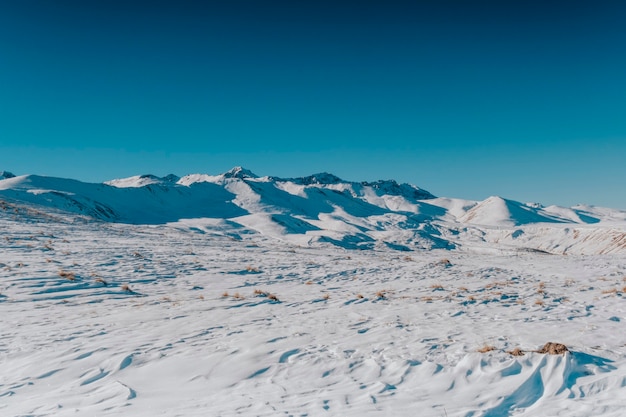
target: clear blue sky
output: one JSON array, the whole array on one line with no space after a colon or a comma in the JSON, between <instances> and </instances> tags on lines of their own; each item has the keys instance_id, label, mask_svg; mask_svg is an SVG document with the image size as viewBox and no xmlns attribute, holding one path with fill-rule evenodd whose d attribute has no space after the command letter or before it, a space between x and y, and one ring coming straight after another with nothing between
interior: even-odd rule
<instances>
[{"instance_id":1,"label":"clear blue sky","mask_svg":"<svg viewBox=\"0 0 626 417\"><path fill-rule=\"evenodd\" d=\"M0 170L75 178L93 182L140 174L219 173L240 164L260 175L301 176L326 170L349 180L393 179L418 185L437 195L480 200L492 195L547 204L573 205L580 202L626 209L626 3L615 1L333 1L89 1L9 0L0 2Z\"/></svg>"}]
</instances>

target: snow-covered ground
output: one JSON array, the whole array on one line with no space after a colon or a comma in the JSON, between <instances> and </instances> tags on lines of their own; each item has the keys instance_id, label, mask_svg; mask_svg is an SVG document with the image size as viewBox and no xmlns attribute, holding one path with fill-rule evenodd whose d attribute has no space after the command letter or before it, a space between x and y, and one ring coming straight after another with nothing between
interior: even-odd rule
<instances>
[{"instance_id":1,"label":"snow-covered ground","mask_svg":"<svg viewBox=\"0 0 626 417\"><path fill-rule=\"evenodd\" d=\"M190 185L167 185L185 180L144 177L116 182L128 200L109 199L102 216L92 217L97 187L113 195L116 187L29 176L0 180L0 416L132 415L137 416L326 415L461 416L622 416L626 405L626 307L626 253L620 240L626 231L621 211L582 206L570 209L526 205L495 197L479 203L443 198L411 199L410 191L389 183L349 184L327 180L333 191L311 180L278 180L238 176L212 176L203 191L216 191L210 195L193 194L193 203L221 201L214 217L184 204ZM143 225L122 216L141 215L142 196L161 209ZM571 352L561 355L536 353L546 342L564 343ZM64 197L43 190L47 181L49 191L68 184ZM172 216L181 207L188 216ZM524 356L508 354L518 347Z\"/></svg>"}]
</instances>

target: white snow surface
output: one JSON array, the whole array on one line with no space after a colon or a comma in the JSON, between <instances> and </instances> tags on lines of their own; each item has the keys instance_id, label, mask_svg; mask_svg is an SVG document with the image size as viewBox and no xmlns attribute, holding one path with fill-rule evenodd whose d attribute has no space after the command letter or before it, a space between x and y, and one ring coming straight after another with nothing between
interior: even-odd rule
<instances>
[{"instance_id":1,"label":"white snow surface","mask_svg":"<svg viewBox=\"0 0 626 417\"><path fill-rule=\"evenodd\" d=\"M435 197L419 188L390 182L350 183L324 173L302 179L259 178L240 167L226 174L164 179L146 176L97 184L31 175L0 179L0 416L278 416L364 416L373 415L453 417L542 416L623 416L626 394L626 336L621 322L626 320L626 217L624 211L580 205L570 208L524 204L494 196L482 202ZM557 356L535 352L548 342L563 343L570 351ZM509 354L518 347L524 356Z\"/></svg>"}]
</instances>

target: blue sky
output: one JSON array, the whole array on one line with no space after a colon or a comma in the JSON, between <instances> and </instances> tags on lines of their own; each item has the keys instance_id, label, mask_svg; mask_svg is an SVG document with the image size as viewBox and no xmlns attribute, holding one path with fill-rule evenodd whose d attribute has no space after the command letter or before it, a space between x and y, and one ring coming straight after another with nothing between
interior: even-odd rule
<instances>
[{"instance_id":1,"label":"blue sky","mask_svg":"<svg viewBox=\"0 0 626 417\"><path fill-rule=\"evenodd\" d=\"M326 170L348 180L394 179L419 185L437 195L481 200L491 195L547 204L573 205L580 202L626 209L626 7L617 2L574 2L420 1L283 1L58 1L14 0L0 3L0 168L19 174L33 173L97 181L147 173L157 174L219 173L240 164L261 175L302 176Z\"/></svg>"}]
</instances>

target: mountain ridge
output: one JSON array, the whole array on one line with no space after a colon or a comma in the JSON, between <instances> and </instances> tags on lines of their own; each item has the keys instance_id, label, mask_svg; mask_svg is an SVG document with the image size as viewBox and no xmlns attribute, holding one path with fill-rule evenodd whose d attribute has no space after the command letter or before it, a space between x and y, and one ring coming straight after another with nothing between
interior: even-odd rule
<instances>
[{"instance_id":1,"label":"mountain ridge","mask_svg":"<svg viewBox=\"0 0 626 417\"><path fill-rule=\"evenodd\" d=\"M477 201L438 197L414 185L398 183L394 180L364 181L360 182L346 181L330 173L320 173L298 178L260 177L241 166L218 175L192 174L181 177L171 174L163 177L147 174L112 180L102 183L86 183L79 180L32 175L17 176L4 172L0 180L0 199L14 203L35 205L42 209L58 210L69 215L84 215L101 221L134 224L208 224L210 219L224 220L233 227L302 245L331 244L350 249L373 249L381 245L402 250L469 248L498 243L500 248L528 248L554 253L598 252L626 251L626 215L624 211L588 206L566 207L526 204L496 196Z\"/></svg>"}]
</instances>

